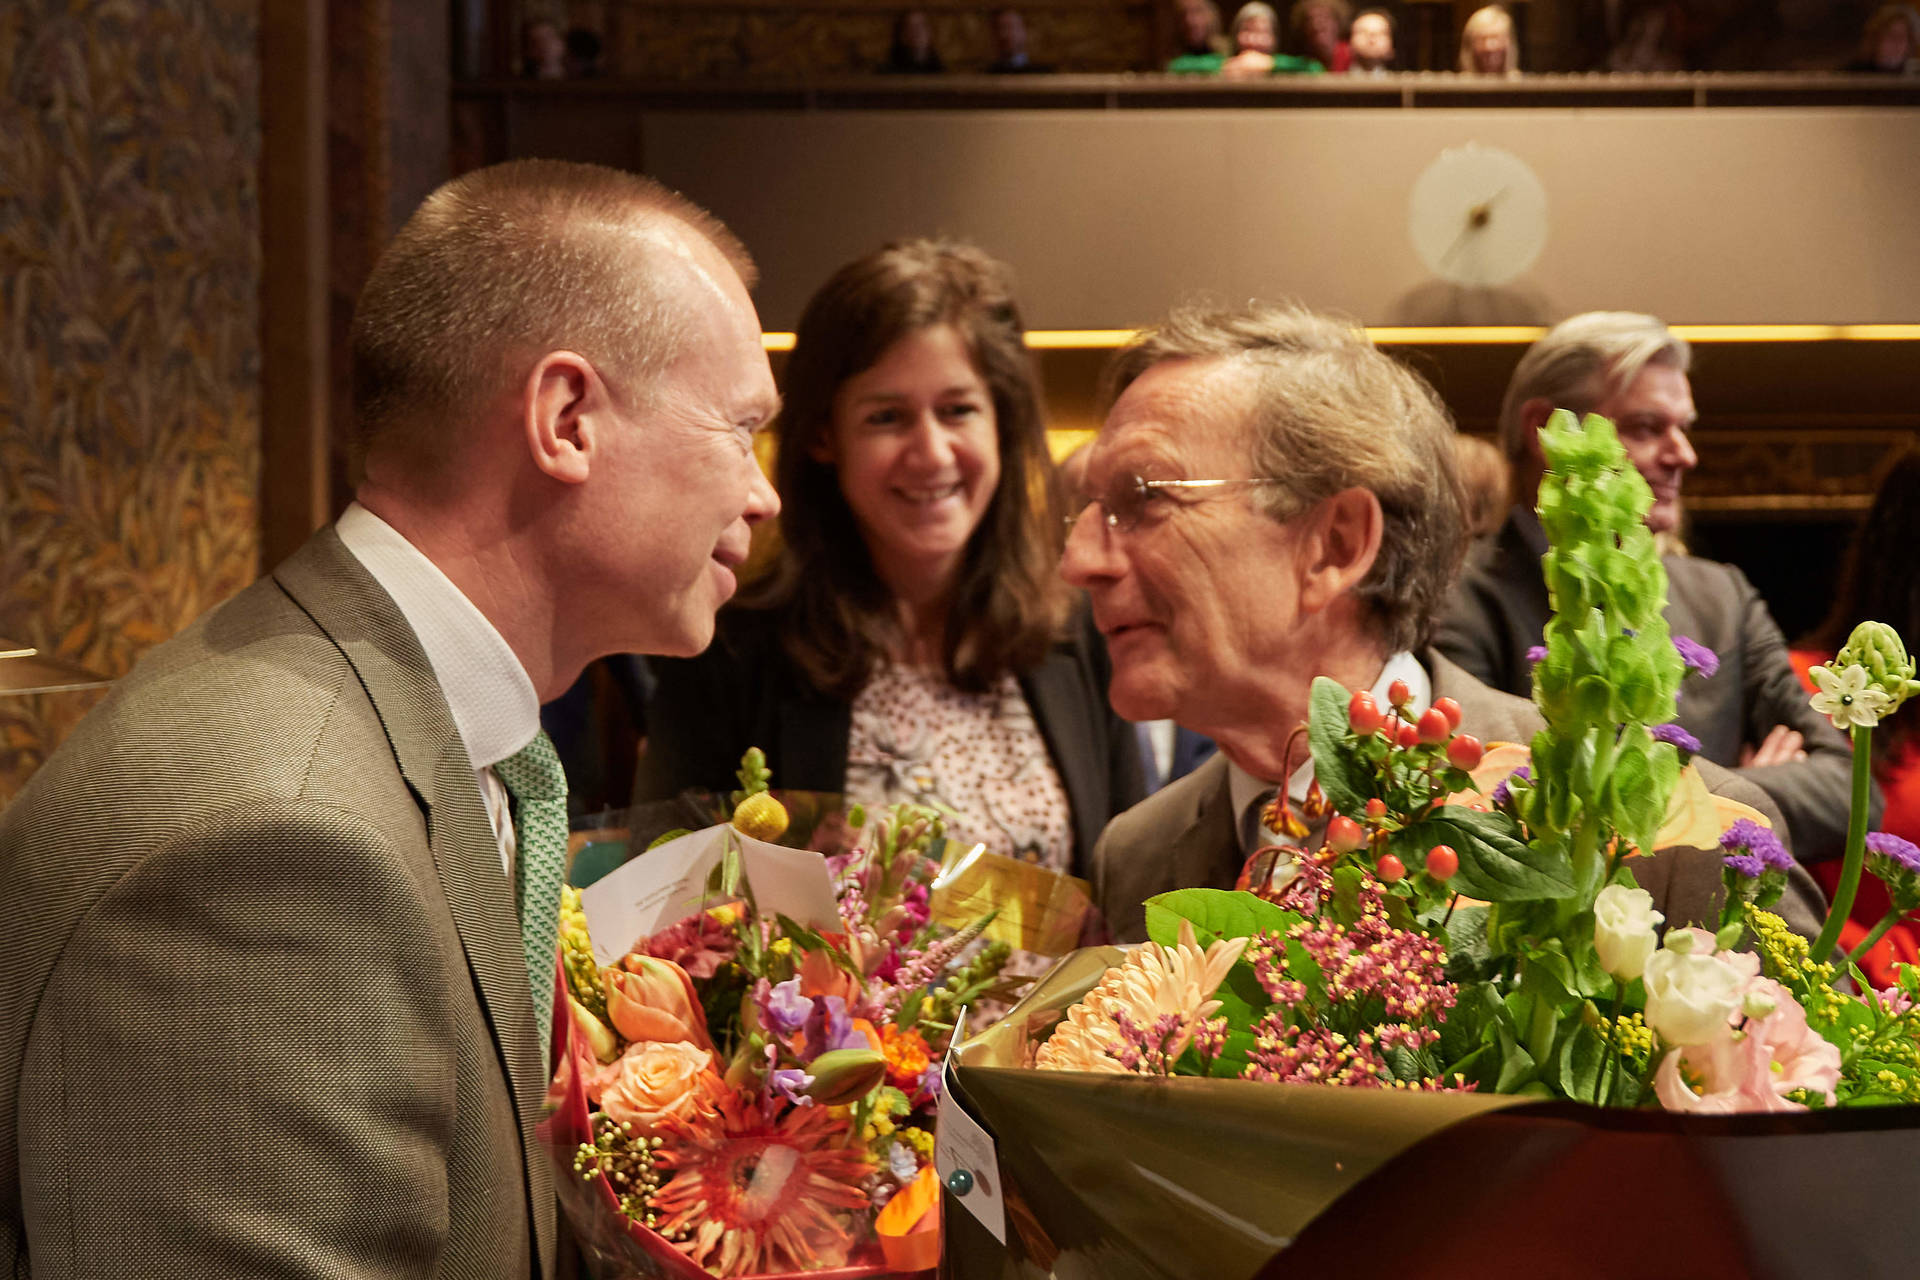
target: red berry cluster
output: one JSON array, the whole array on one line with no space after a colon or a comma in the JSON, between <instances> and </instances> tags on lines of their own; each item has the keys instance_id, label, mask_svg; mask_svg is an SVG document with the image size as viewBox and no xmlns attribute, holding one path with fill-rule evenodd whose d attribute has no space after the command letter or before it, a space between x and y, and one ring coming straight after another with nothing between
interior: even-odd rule
<instances>
[{"instance_id":1,"label":"red berry cluster","mask_svg":"<svg viewBox=\"0 0 1920 1280\"><path fill-rule=\"evenodd\" d=\"M1349 702L1348 721L1353 732L1362 736L1379 735L1391 746L1407 752L1423 747L1428 758L1422 771L1431 774L1438 766L1438 756L1456 769L1471 770L1480 763L1485 748L1473 735L1458 732L1462 717L1460 705L1452 698L1440 698L1416 718L1411 711L1411 691L1405 682L1397 679L1387 689L1389 708L1383 710L1369 690L1355 693ZM1384 849L1387 826L1387 805L1375 797L1365 804L1365 825L1342 816L1333 818L1328 827L1328 845L1337 853L1350 853L1372 842L1376 849ZM1446 882L1459 870L1459 857L1453 847L1440 843L1429 850L1424 860L1424 872L1435 881ZM1408 874L1404 861L1394 854L1382 852L1375 862L1375 875L1384 883L1397 883Z\"/></svg>"}]
</instances>

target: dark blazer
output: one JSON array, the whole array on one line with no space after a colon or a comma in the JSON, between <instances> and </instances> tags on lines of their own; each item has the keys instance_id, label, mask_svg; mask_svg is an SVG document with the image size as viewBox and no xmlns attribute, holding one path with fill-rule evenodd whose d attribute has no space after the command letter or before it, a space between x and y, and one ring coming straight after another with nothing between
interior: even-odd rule
<instances>
[{"instance_id":1,"label":"dark blazer","mask_svg":"<svg viewBox=\"0 0 1920 1280\"><path fill-rule=\"evenodd\" d=\"M1802 735L1808 756L1798 763L1737 770L1769 794L1781 810L1792 849L1802 862L1823 861L1843 853L1850 801L1851 752L1847 740L1812 706L1789 661L1784 639L1760 595L1734 566L1687 556L1668 556L1669 600L1666 616L1671 631L1712 648L1721 660L1718 672L1710 679L1688 676L1682 686L1676 722L1701 742L1703 756L1727 768L1737 768L1742 746L1757 745L1774 726L1784 724ZM1536 542L1529 538L1530 517L1516 510L1498 531L1475 547L1434 638L1435 647L1485 684L1522 696L1531 695L1531 669L1526 650L1540 643L1551 611ZM1876 787L1870 819L1877 824L1881 800Z\"/></svg>"},{"instance_id":2,"label":"dark blazer","mask_svg":"<svg viewBox=\"0 0 1920 1280\"><path fill-rule=\"evenodd\" d=\"M1145 939L1143 902L1156 894L1186 887L1232 888L1245 861L1232 807L1228 761L1218 753L1191 774L1173 782L1109 824L1095 851L1091 876L1094 898L1117 942ZM1722 886L1720 850L1671 849L1632 862L1637 877L1655 898L1655 905L1672 923L1717 921ZM1451 697L1461 705L1464 728L1486 742L1504 741L1528 744L1544 724L1532 703L1487 687L1431 649L1420 657L1431 675L1434 698ZM1797 868L1788 893L1775 909L1809 937L1818 932L1822 899L1806 871ZM1764 792L1707 761L1700 769L1711 791L1753 806L1778 825L1779 816Z\"/></svg>"},{"instance_id":3,"label":"dark blazer","mask_svg":"<svg viewBox=\"0 0 1920 1280\"><path fill-rule=\"evenodd\" d=\"M715 643L699 658L651 661L659 685L646 713L650 738L635 783L635 803L672 797L690 786L723 792L734 788L741 755L752 745L763 748L777 787L834 792L844 790L852 704L815 689L787 657L779 641L779 616L775 612L735 608L721 612ZM1103 641L1083 608L1040 665L1016 676L1068 797L1074 829L1075 873L1083 876L1096 839L1109 818L1145 795L1137 743L1132 725L1116 716L1106 702L1110 670Z\"/></svg>"},{"instance_id":4,"label":"dark blazer","mask_svg":"<svg viewBox=\"0 0 1920 1280\"><path fill-rule=\"evenodd\" d=\"M557 1210L549 1162L531 1134L546 1090L513 897L465 750L422 650L398 609L329 528L264 579L151 653L78 728L0 818L0 891L12 935L0 955L0 1275L254 1277L273 1274L450 1277L553 1276Z\"/></svg>"}]
</instances>

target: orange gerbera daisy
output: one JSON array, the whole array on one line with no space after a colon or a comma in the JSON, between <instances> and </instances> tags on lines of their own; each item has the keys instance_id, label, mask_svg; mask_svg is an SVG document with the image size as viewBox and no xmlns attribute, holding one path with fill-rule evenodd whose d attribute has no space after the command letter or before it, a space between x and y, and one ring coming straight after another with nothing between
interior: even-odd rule
<instances>
[{"instance_id":1,"label":"orange gerbera daisy","mask_svg":"<svg viewBox=\"0 0 1920 1280\"><path fill-rule=\"evenodd\" d=\"M719 1277L812 1270L844 1265L855 1244L852 1215L869 1207L870 1198L860 1185L873 1167L864 1148L847 1145L847 1121L819 1105L794 1107L775 1120L763 1120L758 1107L728 1090L713 1121L672 1125L654 1162L670 1177L652 1199L659 1230L696 1264Z\"/></svg>"}]
</instances>

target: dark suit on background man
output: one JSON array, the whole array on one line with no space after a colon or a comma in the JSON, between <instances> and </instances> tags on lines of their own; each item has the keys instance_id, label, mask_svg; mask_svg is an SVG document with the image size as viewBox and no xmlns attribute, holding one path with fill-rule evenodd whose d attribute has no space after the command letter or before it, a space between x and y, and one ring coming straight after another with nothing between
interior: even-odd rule
<instances>
[{"instance_id":1,"label":"dark suit on background man","mask_svg":"<svg viewBox=\"0 0 1920 1280\"><path fill-rule=\"evenodd\" d=\"M148 656L24 790L0 826L0 897L20 911L0 980L1 1112L21 1121L0 1129L0 1201L21 1197L22 1219L0 1218L0 1257L44 1275L162 1274L191 1261L194 1276L283 1274L497 1276L551 1272L556 1225L551 1166L531 1135L546 1086L513 896L469 761L422 649L394 603L329 530L264 579ZM305 1210L284 1200L289 1179L304 1185Z\"/></svg>"},{"instance_id":2,"label":"dark suit on background man","mask_svg":"<svg viewBox=\"0 0 1920 1280\"><path fill-rule=\"evenodd\" d=\"M0 896L15 927L0 957L0 1274L23 1277L556 1277L560 1263L554 1173L531 1133L545 1097L555 991L565 790L536 710L605 653L694 653L706 643L756 523L779 507L753 456L753 437L778 405L741 246L707 214L643 177L585 165L519 160L466 174L432 193L379 257L359 298L353 326L355 505L264 579L153 650L76 729L0 818Z\"/></svg>"},{"instance_id":3,"label":"dark suit on background man","mask_svg":"<svg viewBox=\"0 0 1920 1280\"><path fill-rule=\"evenodd\" d=\"M1739 769L1741 776L1763 789L1780 808L1795 856L1806 863L1836 857L1843 851L1850 791L1851 751L1846 739L1812 707L1789 662L1784 639L1760 595L1737 567L1687 556L1666 556L1670 600L1665 614L1672 633L1705 645L1719 656L1719 669L1710 679L1691 674L1682 682L1676 721L1700 742L1703 757L1738 770L1742 746L1759 742L1776 724L1800 733L1807 756L1798 762ZM1516 508L1500 530L1475 548L1435 636L1434 646L1488 686L1530 696L1532 676L1527 650L1540 643L1551 611L1539 561L1546 545L1533 512Z\"/></svg>"}]
</instances>

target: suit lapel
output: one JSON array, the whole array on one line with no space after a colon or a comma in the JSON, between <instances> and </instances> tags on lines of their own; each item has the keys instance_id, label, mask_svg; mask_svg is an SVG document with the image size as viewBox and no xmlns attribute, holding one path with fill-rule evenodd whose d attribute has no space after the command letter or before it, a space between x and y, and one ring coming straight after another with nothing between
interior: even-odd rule
<instances>
[{"instance_id":1,"label":"suit lapel","mask_svg":"<svg viewBox=\"0 0 1920 1280\"><path fill-rule=\"evenodd\" d=\"M396 604L329 528L320 533L274 571L273 577L331 638L352 665L385 730L401 772L425 813L432 857L498 1057L515 1099L523 1161L541 1258L554 1256L555 1214L540 1209L553 1201L552 1174L531 1129L539 1116L547 1085L510 882L501 869L499 847L476 786L473 767L424 652Z\"/></svg>"},{"instance_id":2,"label":"suit lapel","mask_svg":"<svg viewBox=\"0 0 1920 1280\"><path fill-rule=\"evenodd\" d=\"M1201 764L1192 774L1169 785L1183 789L1183 800L1190 800L1179 815L1180 824L1171 832L1166 848L1165 866L1170 874L1165 888L1195 886L1231 889L1244 862L1230 797L1229 778L1225 757L1217 754Z\"/></svg>"}]
</instances>

